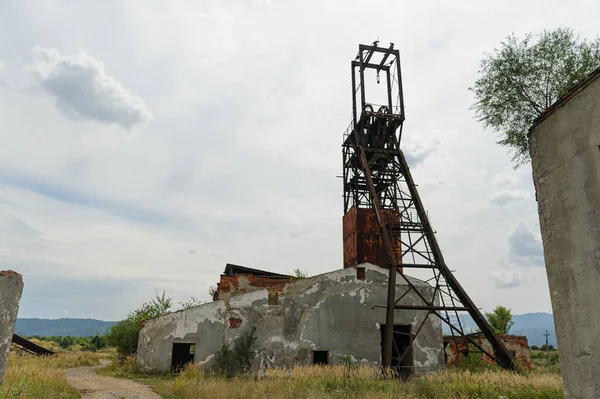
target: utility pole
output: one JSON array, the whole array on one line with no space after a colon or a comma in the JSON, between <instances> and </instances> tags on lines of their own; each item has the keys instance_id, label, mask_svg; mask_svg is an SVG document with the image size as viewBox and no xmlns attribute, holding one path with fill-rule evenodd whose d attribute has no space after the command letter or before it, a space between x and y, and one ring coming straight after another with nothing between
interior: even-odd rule
<instances>
[{"instance_id":1,"label":"utility pole","mask_svg":"<svg viewBox=\"0 0 600 399\"><path fill-rule=\"evenodd\" d=\"M550 363L549 362L549 353L548 338L549 334L547 329L544 335L546 340L546 351L547 365L549 368Z\"/></svg>"}]
</instances>

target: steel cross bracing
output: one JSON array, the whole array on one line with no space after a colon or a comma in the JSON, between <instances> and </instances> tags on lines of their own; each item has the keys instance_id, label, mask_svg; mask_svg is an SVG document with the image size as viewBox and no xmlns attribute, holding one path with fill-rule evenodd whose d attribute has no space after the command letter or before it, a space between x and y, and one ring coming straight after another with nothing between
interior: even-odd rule
<instances>
[{"instance_id":1,"label":"steel cross bracing","mask_svg":"<svg viewBox=\"0 0 600 399\"><path fill-rule=\"evenodd\" d=\"M377 42L372 45L360 45L358 57L352 63L352 74L353 120L345 134L343 143L344 213L348 212L353 206L361 208L371 208L375 211L381 234L389 259L389 285L387 306L378 306L386 309L386 330L382 361L385 368L392 365L393 328L394 310L424 310L428 312L424 320L413 328L409 344L396 361L400 365L429 317L438 317L449 326L452 336L469 343L507 369L514 369L515 365L511 355L446 265L428 217L420 198L405 157L400 147L404 112L399 53L391 44L389 48L378 47ZM379 83L379 73L384 72L387 83L387 105L374 106L366 102L365 73L368 69L376 72ZM458 312L468 312L492 346L491 354L465 333ZM403 273L395 273L399 269L427 270L431 275L425 280L434 287L432 296L424 296ZM407 290L395 299L397 274L404 280ZM417 305L402 302L409 292L414 292L422 303ZM397 259L395 248L400 242L401 258Z\"/></svg>"}]
</instances>

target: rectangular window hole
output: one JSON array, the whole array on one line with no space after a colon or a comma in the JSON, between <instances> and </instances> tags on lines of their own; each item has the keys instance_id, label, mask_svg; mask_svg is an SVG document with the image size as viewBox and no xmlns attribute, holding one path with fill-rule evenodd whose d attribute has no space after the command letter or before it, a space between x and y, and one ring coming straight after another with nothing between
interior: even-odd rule
<instances>
[{"instance_id":1,"label":"rectangular window hole","mask_svg":"<svg viewBox=\"0 0 600 399\"><path fill-rule=\"evenodd\" d=\"M268 305L277 305L278 303L278 292L269 292L268 295Z\"/></svg>"},{"instance_id":2,"label":"rectangular window hole","mask_svg":"<svg viewBox=\"0 0 600 399\"><path fill-rule=\"evenodd\" d=\"M357 277L355 277L359 280L365 280L365 267L357 267Z\"/></svg>"},{"instance_id":3,"label":"rectangular window hole","mask_svg":"<svg viewBox=\"0 0 600 399\"><path fill-rule=\"evenodd\" d=\"M316 365L328 365L329 363L329 351L313 351L313 364Z\"/></svg>"}]
</instances>

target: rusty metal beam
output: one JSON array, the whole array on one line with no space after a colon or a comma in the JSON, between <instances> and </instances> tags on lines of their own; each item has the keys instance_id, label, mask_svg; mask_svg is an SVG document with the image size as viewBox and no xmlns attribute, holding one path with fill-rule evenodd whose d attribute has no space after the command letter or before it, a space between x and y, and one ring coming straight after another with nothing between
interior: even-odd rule
<instances>
[{"instance_id":1,"label":"rusty metal beam","mask_svg":"<svg viewBox=\"0 0 600 399\"><path fill-rule=\"evenodd\" d=\"M369 68L370 69L382 70L386 71L390 69L390 66L386 66L380 67L380 65L378 64L367 63L363 63L362 68L365 69ZM352 61L352 66L355 67L360 67L360 62L356 61Z\"/></svg>"},{"instance_id":2,"label":"rusty metal beam","mask_svg":"<svg viewBox=\"0 0 600 399\"><path fill-rule=\"evenodd\" d=\"M18 348L35 355L40 356L47 356L54 355L54 352L38 345L23 337L13 333L12 340L12 345Z\"/></svg>"},{"instance_id":3,"label":"rusty metal beam","mask_svg":"<svg viewBox=\"0 0 600 399\"><path fill-rule=\"evenodd\" d=\"M471 308L463 307L454 307L426 305L395 305L394 308L398 310L444 310L465 311L469 311ZM387 306L374 305L372 308L387 308Z\"/></svg>"},{"instance_id":4,"label":"rusty metal beam","mask_svg":"<svg viewBox=\"0 0 600 399\"><path fill-rule=\"evenodd\" d=\"M384 367L391 368L393 337L394 315L396 276L398 263L395 254L390 235L386 228L386 222L383 218L378 195L374 187L369 165L365 153L364 149L360 142L360 135L356 135L360 154L360 158L371 196L373 206L375 210L383 238L390 262L388 282L388 294L387 298L388 308L386 314L386 329L382 363Z\"/></svg>"},{"instance_id":5,"label":"rusty metal beam","mask_svg":"<svg viewBox=\"0 0 600 399\"><path fill-rule=\"evenodd\" d=\"M367 208L374 211L379 226L380 242L372 234L374 230L354 229L368 233L362 235L363 239L376 243L372 248L379 253L384 247L389 262L379 265L389 269L385 341L383 345L383 365L389 368L392 360L394 310L414 310L432 313L450 325L453 336L455 332L471 342L464 332L457 312L468 312L477 324L494 349L494 360L503 367L514 370L514 360L503 344L446 265L405 158L400 148L404 119L404 103L399 53L392 45L388 48L379 47L376 42L372 45L359 45L359 54L351 64L352 78L353 123L344 136L343 150L344 180L344 224L351 209ZM367 102L364 72L366 68L386 71L387 83L386 97L376 101ZM400 272L399 267L431 270L433 277L426 281L435 285L431 298L425 298L409 279ZM408 290L395 300L397 269ZM403 305L397 303L411 291L422 303ZM372 61L374 54L383 54L381 61ZM387 105L376 113L374 103ZM458 327L452 325L454 317ZM344 250L345 258L347 253L345 245ZM400 105L394 108L394 102Z\"/></svg>"}]
</instances>

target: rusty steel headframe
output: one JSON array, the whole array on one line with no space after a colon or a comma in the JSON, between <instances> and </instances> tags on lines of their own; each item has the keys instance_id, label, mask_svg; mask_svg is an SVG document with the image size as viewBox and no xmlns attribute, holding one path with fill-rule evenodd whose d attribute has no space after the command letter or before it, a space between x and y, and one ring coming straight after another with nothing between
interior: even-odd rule
<instances>
[{"instance_id":1,"label":"rusty steel headframe","mask_svg":"<svg viewBox=\"0 0 600 399\"><path fill-rule=\"evenodd\" d=\"M360 209L368 209L375 214L379 230L380 247L384 247L387 255L387 264L378 264L389 268L389 280L387 305L374 308L386 308L386 330L382 359L383 367L391 367L392 363L401 364L429 316L438 317L449 326L452 336L466 340L505 369L515 369L515 364L510 353L446 265L400 144L405 117L399 52L392 43L388 48L380 47L377 41L371 45L360 45L357 57L351 62L352 80L352 121L343 136L344 223L351 212L358 214ZM398 359L392 359L394 315L395 310L427 310L427 317L411 332L410 343L402 353L397 349ZM458 312L468 312L492 346L493 353L484 350L480 344L465 334ZM365 73L375 73L378 85L382 73L386 85L379 106L367 101L367 91ZM427 297L421 293L402 272L408 269L427 273L431 277L425 280L433 286L433 296ZM395 298L397 273L403 278L408 288L399 298ZM423 304L407 304L402 301L409 292L414 292Z\"/></svg>"}]
</instances>

